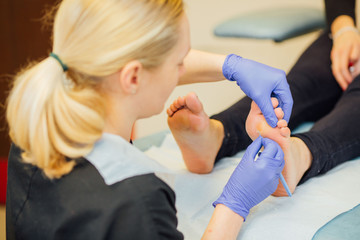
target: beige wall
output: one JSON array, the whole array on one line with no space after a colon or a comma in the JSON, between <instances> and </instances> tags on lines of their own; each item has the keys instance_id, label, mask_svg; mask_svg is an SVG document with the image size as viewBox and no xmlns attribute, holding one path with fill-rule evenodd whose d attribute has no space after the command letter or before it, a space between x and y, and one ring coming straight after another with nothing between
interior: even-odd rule
<instances>
[{"instance_id":1,"label":"beige wall","mask_svg":"<svg viewBox=\"0 0 360 240\"><path fill-rule=\"evenodd\" d=\"M213 32L214 26L227 19L242 13L276 7L304 6L311 7L323 8L323 0L270 0L272 1L259 0L185 0L187 7L187 12L190 22L192 47L196 49L225 54L233 53L288 71L301 53L315 38L319 32L312 33L280 43L275 43L269 40L230 39L214 37ZM164 107L168 107L171 102L179 96L185 95L191 91L196 92L203 103L207 114L215 114L233 103L243 95L242 91L238 88L236 84L226 81L217 83L195 84L177 87L168 100ZM166 121L166 114L164 110L162 113L151 118L138 121L136 127L136 137L142 137L168 128Z\"/></svg>"}]
</instances>

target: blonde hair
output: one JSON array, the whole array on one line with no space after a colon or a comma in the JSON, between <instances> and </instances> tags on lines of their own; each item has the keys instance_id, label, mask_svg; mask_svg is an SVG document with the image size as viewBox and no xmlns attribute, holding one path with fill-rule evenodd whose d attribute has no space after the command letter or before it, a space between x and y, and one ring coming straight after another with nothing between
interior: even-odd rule
<instances>
[{"instance_id":1,"label":"blonde hair","mask_svg":"<svg viewBox=\"0 0 360 240\"><path fill-rule=\"evenodd\" d=\"M37 166L42 169L48 178L58 178L70 172L76 164L74 160L89 153L92 149L95 142L101 137L105 120L105 108L101 88L101 78L120 70L126 63L132 60L139 60L145 68L154 68L162 64L165 58L175 44L178 38L179 19L183 11L183 4L181 0L64 0L60 5L55 17L53 32L53 50L69 68L66 73L54 58L49 57L38 63L30 66L16 76L7 103L7 119L9 126L9 133L13 142L23 150L22 157L23 161Z\"/></svg>"}]
</instances>

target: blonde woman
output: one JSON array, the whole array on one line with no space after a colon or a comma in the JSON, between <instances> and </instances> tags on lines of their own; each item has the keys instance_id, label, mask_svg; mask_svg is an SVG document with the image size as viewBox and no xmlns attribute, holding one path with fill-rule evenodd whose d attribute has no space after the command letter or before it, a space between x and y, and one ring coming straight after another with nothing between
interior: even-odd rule
<instances>
[{"instance_id":1,"label":"blonde woman","mask_svg":"<svg viewBox=\"0 0 360 240\"><path fill-rule=\"evenodd\" d=\"M183 235L177 229L174 191L153 173L166 171L130 144L131 130L135 120L157 114L163 109L165 101L182 76L182 82L188 82L191 77L203 76L195 81L220 80L223 76L221 70L225 57L192 51L188 56L189 72L185 76L184 59L190 48L188 23L181 0L64 0L60 4L55 17L53 36L53 48L50 56L24 70L16 76L7 104L7 118L13 143L9 157L7 205L7 239L182 239ZM276 143L259 137L249 149L216 203L215 212L204 238L218 237L235 238L250 209L274 191L278 183L278 178L284 163L282 151ZM253 159L262 145L266 148L255 164ZM194 58L203 61L203 65L195 63Z\"/></svg>"}]
</instances>

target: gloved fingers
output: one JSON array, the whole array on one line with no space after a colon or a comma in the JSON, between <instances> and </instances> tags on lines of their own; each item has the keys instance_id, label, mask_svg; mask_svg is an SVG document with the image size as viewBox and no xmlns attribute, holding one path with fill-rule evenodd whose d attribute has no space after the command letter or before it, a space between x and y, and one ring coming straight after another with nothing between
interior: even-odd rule
<instances>
[{"instance_id":1,"label":"gloved fingers","mask_svg":"<svg viewBox=\"0 0 360 240\"><path fill-rule=\"evenodd\" d=\"M274 157L272 163L277 167L276 170L277 176L279 176L283 169L285 164L284 155L283 151L282 150L281 148L277 155L278 156Z\"/></svg>"},{"instance_id":2,"label":"gloved fingers","mask_svg":"<svg viewBox=\"0 0 360 240\"><path fill-rule=\"evenodd\" d=\"M270 184L269 189L270 194L269 195L273 194L276 190L278 186L280 183L279 175L277 175Z\"/></svg>"},{"instance_id":3,"label":"gloved fingers","mask_svg":"<svg viewBox=\"0 0 360 240\"><path fill-rule=\"evenodd\" d=\"M274 165L278 166L277 171L277 175L281 175L279 174L281 173L283 168L284 168L285 163L284 158L284 153L282 149L280 148L278 148L278 151L275 156L273 160Z\"/></svg>"},{"instance_id":4,"label":"gloved fingers","mask_svg":"<svg viewBox=\"0 0 360 240\"><path fill-rule=\"evenodd\" d=\"M254 140L247 148L243 158L250 159L254 160L257 154L261 148L262 146L262 139L264 139L260 136Z\"/></svg>"},{"instance_id":5,"label":"gloved fingers","mask_svg":"<svg viewBox=\"0 0 360 240\"><path fill-rule=\"evenodd\" d=\"M269 125L274 128L275 126L276 128L278 120L274 111L274 110L271 99L270 97L266 97L266 99L260 99L262 100L254 99L253 99L257 105L258 105L266 120Z\"/></svg>"},{"instance_id":6,"label":"gloved fingers","mask_svg":"<svg viewBox=\"0 0 360 240\"><path fill-rule=\"evenodd\" d=\"M278 151L275 156L274 158L279 159L279 160L284 159L284 153L281 147L278 145Z\"/></svg>"},{"instance_id":7,"label":"gloved fingers","mask_svg":"<svg viewBox=\"0 0 360 240\"><path fill-rule=\"evenodd\" d=\"M290 89L287 83L283 83L287 86L283 86L282 89L275 89L274 92L275 95L278 99L280 104L279 104L282 109L284 113L284 118L288 123L289 121L293 105L293 99L291 94Z\"/></svg>"},{"instance_id":8,"label":"gloved fingers","mask_svg":"<svg viewBox=\"0 0 360 240\"><path fill-rule=\"evenodd\" d=\"M262 142L264 146L264 149L257 161L262 160L267 161L268 164L273 166L277 168L277 173L280 173L284 166L284 155L283 151L280 146L276 142L272 140L267 138L263 138Z\"/></svg>"},{"instance_id":9,"label":"gloved fingers","mask_svg":"<svg viewBox=\"0 0 360 240\"><path fill-rule=\"evenodd\" d=\"M278 168L278 173L277 171L278 175L280 175L285 165L285 161L284 158L280 158L282 159L278 159L280 160L280 164Z\"/></svg>"},{"instance_id":10,"label":"gloved fingers","mask_svg":"<svg viewBox=\"0 0 360 240\"><path fill-rule=\"evenodd\" d=\"M274 141L268 138L262 138L262 143L264 147L264 149L261 154L261 157L274 158L280 159L281 157L281 153L283 154L281 149L279 145Z\"/></svg>"}]
</instances>

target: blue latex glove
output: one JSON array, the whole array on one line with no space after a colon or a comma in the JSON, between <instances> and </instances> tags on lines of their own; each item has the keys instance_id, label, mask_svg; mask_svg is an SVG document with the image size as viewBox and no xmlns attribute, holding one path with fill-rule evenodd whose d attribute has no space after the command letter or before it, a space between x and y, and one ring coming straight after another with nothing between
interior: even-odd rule
<instances>
[{"instance_id":1,"label":"blue latex glove","mask_svg":"<svg viewBox=\"0 0 360 240\"><path fill-rule=\"evenodd\" d=\"M283 151L277 143L269 139L260 136L248 147L242 159L236 168L225 186L221 195L213 204L214 208L218 204L223 204L241 216L245 219L249 213L250 209L262 201L275 191L279 183L279 177L285 163ZM254 161L255 157L263 144L264 148L263 151L256 161Z\"/></svg>"},{"instance_id":2,"label":"blue latex glove","mask_svg":"<svg viewBox=\"0 0 360 240\"><path fill-rule=\"evenodd\" d=\"M271 101L271 96L276 97L279 101L279 105L282 109L284 113L284 119L288 122L292 111L293 101L289 86L286 79L286 75L284 71L247 59L241 57L234 54L230 54L226 58L223 65L223 75L229 80L236 81L245 94L255 101L261 110L268 124L273 127L276 127L278 120L275 114Z\"/></svg>"}]
</instances>

